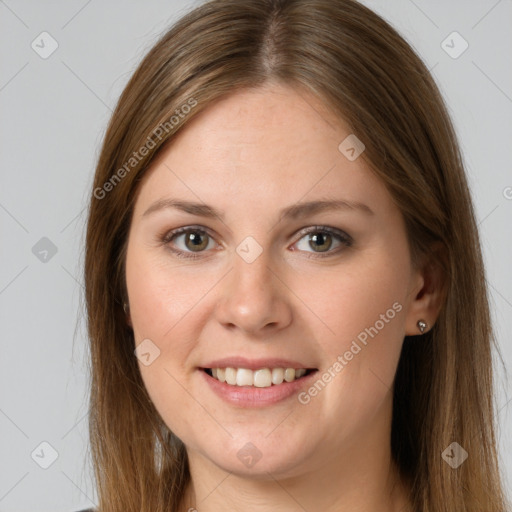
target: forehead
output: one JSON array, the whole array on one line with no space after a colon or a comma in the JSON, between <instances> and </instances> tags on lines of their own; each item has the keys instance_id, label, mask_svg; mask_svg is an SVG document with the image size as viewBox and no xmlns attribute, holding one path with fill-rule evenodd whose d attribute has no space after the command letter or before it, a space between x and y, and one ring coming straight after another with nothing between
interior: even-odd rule
<instances>
[{"instance_id":1,"label":"forehead","mask_svg":"<svg viewBox=\"0 0 512 512\"><path fill-rule=\"evenodd\" d=\"M344 121L337 118L316 98L302 91L282 86L273 86L259 89L238 91L209 106L186 125L156 159L144 179L136 207L139 211L150 202L170 195L215 204L228 211L231 203L259 205L261 209L275 205L329 196L358 201L371 195L373 201L385 203L390 199L380 180L374 175L361 157L351 162L337 148L351 133Z\"/></svg>"},{"instance_id":2,"label":"forehead","mask_svg":"<svg viewBox=\"0 0 512 512\"><path fill-rule=\"evenodd\" d=\"M311 94L299 89L281 85L274 85L248 90L240 90L221 99L208 107L189 123L186 128L176 137L175 142L184 145L197 147L199 142L210 143L209 148L219 154L229 154L236 150L253 148L260 150L263 144L273 156L280 154L291 157L287 150L292 150L294 154L307 154L307 146L322 145L326 150L328 146L337 147L340 134L349 134L350 132L342 119L334 117L327 107Z\"/></svg>"}]
</instances>

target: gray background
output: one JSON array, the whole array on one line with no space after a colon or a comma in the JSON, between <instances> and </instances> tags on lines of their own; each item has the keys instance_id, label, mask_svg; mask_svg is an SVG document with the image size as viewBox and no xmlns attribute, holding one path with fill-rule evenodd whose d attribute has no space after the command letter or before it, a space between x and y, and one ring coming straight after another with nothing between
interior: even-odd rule
<instances>
[{"instance_id":1,"label":"gray background","mask_svg":"<svg viewBox=\"0 0 512 512\"><path fill-rule=\"evenodd\" d=\"M0 31L1 51L0 74L0 224L1 228L0 303L1 327L0 390L0 511L65 512L96 504L90 465L87 426L87 398L88 392L85 326L81 312L83 245L85 208L102 137L112 109L132 71L163 30L197 2L158 1L78 0L28 1L0 0ZM509 59L512 54L512 4L510 0L434 0L364 0L365 4L381 14L415 47L433 73L450 108L460 140L479 221L492 300L493 319L506 368L512 368L512 276L510 272L512 199L512 70ZM512 485L512 388L498 365L496 398L500 455L509 496ZM45 60L31 46L34 40L40 53L51 48L49 36L38 36L45 30L58 42L58 49ZM465 53L453 58L463 47L463 40L449 36L455 30L470 44ZM52 463L52 451L41 442L48 442L59 456L46 470L39 466Z\"/></svg>"}]
</instances>

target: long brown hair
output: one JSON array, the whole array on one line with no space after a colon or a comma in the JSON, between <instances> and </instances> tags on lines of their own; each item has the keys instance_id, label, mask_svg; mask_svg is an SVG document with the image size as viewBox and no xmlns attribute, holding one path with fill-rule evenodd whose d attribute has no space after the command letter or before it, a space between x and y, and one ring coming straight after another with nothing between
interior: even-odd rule
<instances>
[{"instance_id":1,"label":"long brown hair","mask_svg":"<svg viewBox=\"0 0 512 512\"><path fill-rule=\"evenodd\" d=\"M385 21L355 0L213 0L194 9L163 35L139 65L118 101L104 138L91 193L86 239L85 270L86 303L91 362L90 439L101 512L177 512L190 478L185 447L165 425L153 405L142 382L134 352L135 344L123 310L126 293L124 266L131 215L141 179L156 155L191 119L215 101L239 88L254 88L273 81L301 88L319 97L367 145L362 157L385 184L405 219L413 263L428 255L434 241L446 248L442 260L446 278L445 302L435 325L421 340L405 338L395 380L391 447L394 460L411 485L413 510L425 512L504 512L506 504L499 473L494 424L492 349L496 346L491 324L484 269L473 207L454 130L441 95L428 70L404 39ZM454 441L470 454L466 461L454 470L440 455Z\"/></svg>"}]
</instances>

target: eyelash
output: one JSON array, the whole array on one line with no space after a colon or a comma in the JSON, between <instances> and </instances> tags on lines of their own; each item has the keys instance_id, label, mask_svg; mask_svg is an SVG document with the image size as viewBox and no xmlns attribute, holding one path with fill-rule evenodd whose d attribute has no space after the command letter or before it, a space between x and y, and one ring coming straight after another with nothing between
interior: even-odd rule
<instances>
[{"instance_id":1,"label":"eyelash","mask_svg":"<svg viewBox=\"0 0 512 512\"><path fill-rule=\"evenodd\" d=\"M300 232L301 236L296 243L300 241L305 236L312 233L326 233L335 237L346 247L351 247L353 243L353 239L347 234L340 230L324 226L313 226ZM179 235L187 233L199 233L202 235L208 235L211 239L215 238L206 230L200 227L192 226L187 226L166 233L160 240L162 244L166 245L168 244ZM184 259L197 259L203 257L200 252L195 254L175 249L169 245L168 249L174 253L178 257ZM341 250L340 246L336 249L327 251L326 253L309 253L313 255L306 257L311 258L324 258L338 254Z\"/></svg>"}]
</instances>

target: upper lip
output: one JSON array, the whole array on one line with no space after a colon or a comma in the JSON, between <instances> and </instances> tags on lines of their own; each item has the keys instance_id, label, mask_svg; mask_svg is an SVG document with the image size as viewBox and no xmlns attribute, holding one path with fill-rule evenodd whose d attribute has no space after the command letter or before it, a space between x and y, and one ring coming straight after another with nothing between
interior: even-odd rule
<instances>
[{"instance_id":1,"label":"upper lip","mask_svg":"<svg viewBox=\"0 0 512 512\"><path fill-rule=\"evenodd\" d=\"M308 369L316 369L315 367L295 360L290 360L279 358L271 358L249 359L239 356L234 356L215 360L214 360L203 365L201 368L225 368L229 367L234 368L244 368L254 370L265 368L293 368L297 369L301 368Z\"/></svg>"}]
</instances>

